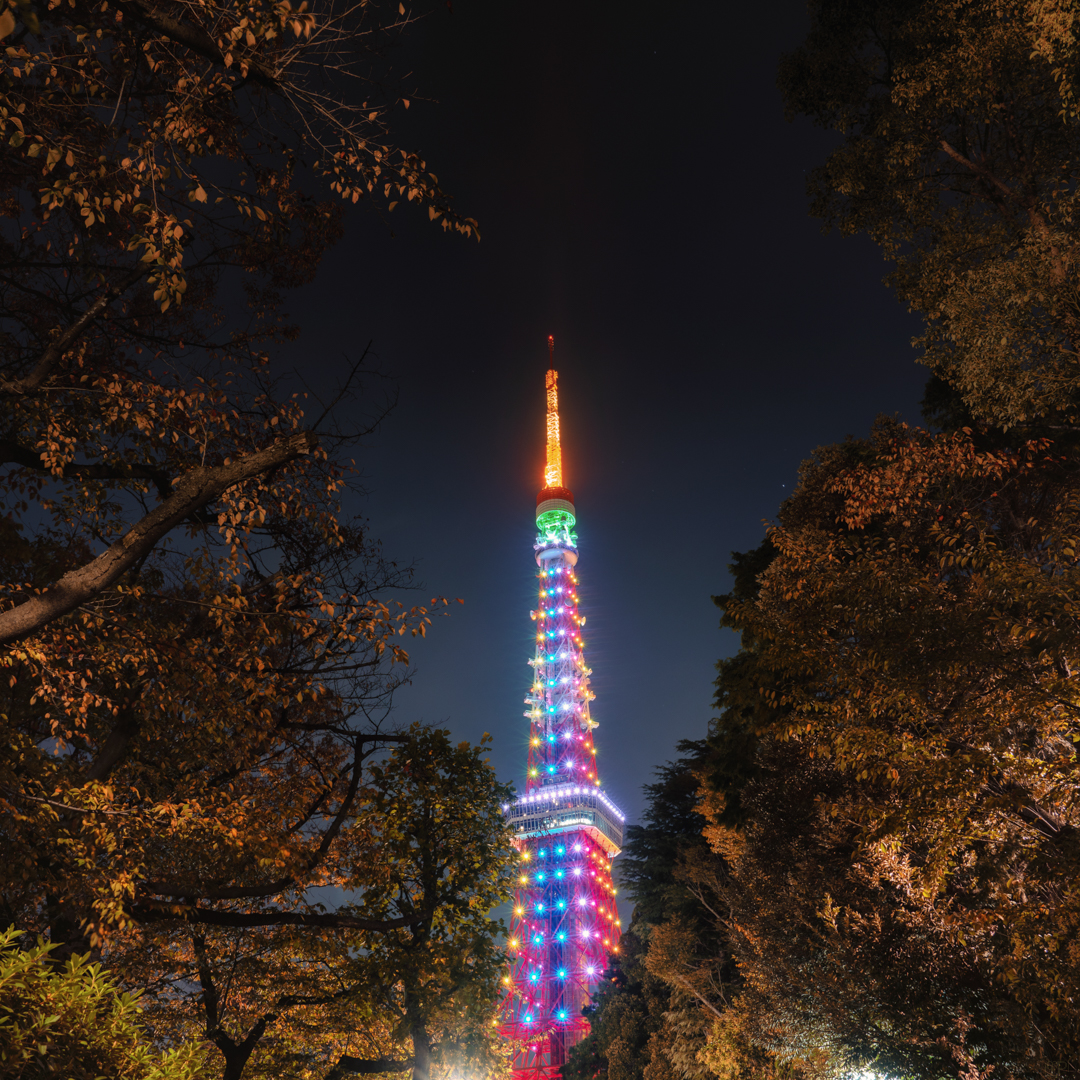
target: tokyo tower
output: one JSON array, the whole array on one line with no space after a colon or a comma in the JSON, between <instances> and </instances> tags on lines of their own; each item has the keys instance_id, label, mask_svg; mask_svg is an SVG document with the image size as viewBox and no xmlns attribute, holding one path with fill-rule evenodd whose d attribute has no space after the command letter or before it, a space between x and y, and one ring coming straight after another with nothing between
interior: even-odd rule
<instances>
[{"instance_id":1,"label":"tokyo tower","mask_svg":"<svg viewBox=\"0 0 1080 1080\"><path fill-rule=\"evenodd\" d=\"M553 339L548 337L551 365L546 375L547 415L547 449L544 485L537 495L535 556L539 583L538 608L530 613L536 624L536 656L528 662L535 671L524 714L530 721L530 742L525 793L503 809L515 833L520 865L509 939L510 966L501 1032L518 1048L512 1067L516 1080L550 1080L558 1076L570 1048L587 1034L590 1025L582 1013L608 964L608 953L618 953L619 921L610 869L623 841L623 815L601 790L589 703L593 700L581 634L586 620L578 611L576 519L572 492L563 486L556 373L553 363Z\"/></svg>"}]
</instances>

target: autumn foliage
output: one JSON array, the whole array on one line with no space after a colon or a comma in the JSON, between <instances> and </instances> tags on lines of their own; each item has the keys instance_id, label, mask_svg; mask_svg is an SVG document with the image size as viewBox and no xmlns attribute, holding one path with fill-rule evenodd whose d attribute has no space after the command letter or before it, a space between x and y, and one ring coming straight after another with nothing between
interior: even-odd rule
<instances>
[{"instance_id":1,"label":"autumn foliage","mask_svg":"<svg viewBox=\"0 0 1080 1080\"><path fill-rule=\"evenodd\" d=\"M473 237L476 223L457 214L422 158L390 141L392 112L409 107L386 53L411 20L401 5L60 0L38 6L13 1L0 7L0 378L3 517L0 521L0 923L51 941L50 963L92 950L127 988L146 988L145 1006L160 1040L205 1040L230 1078L258 1068L308 1075L413 1068L421 1078L450 1054L448 1039L466 1056L490 1052L474 996L488 993L506 839L496 804L503 792L474 747L453 749L439 733L404 730L387 719L394 689L410 676L406 641L425 632L447 601L402 600L412 575L384 557L364 522L343 511L356 443L382 418L391 399L359 354L339 370L316 370L314 388L281 371L273 350L298 334L283 308L288 289L311 281L323 253L341 234L343 209L363 199L383 215L411 205L445 228ZM430 850L394 834L379 799L416 797L422 756L435 776L459 766L473 777L469 791L447 792L438 812L474 825L468 842L484 861L471 877L447 875L446 838L432 831ZM387 964L413 962L412 994L397 1012L356 967L358 955L388 955ZM443 862L418 895L409 876L436 854ZM412 773L395 770L394 749L416 752ZM434 985L459 994L455 1006L436 1000Z\"/></svg>"},{"instance_id":2,"label":"autumn foliage","mask_svg":"<svg viewBox=\"0 0 1080 1080\"><path fill-rule=\"evenodd\" d=\"M834 132L833 150L809 178L812 211L832 227L872 237L889 262L888 283L923 322L917 355L933 372L923 407L929 431L881 418L868 437L817 449L758 549L735 556L721 624L740 633L741 649L718 665L716 711L706 748L677 768L698 784L699 829L709 849L674 822L665 835L669 856L650 873L635 873L637 970L600 1005L610 1039L592 1074L645 1080L664 1074L655 1056L622 1057L623 1039L651 1024L704 1032L691 1067L728 1080L777 1077L1004 1078L1059 1080L1075 1075L1080 1046L1080 785L1076 766L1080 733L1080 458L1077 445L1080 132L1076 81L1079 10L1073 0L813 0L810 33L781 64L779 82L790 114L806 116ZM642 969L669 987L663 1019L632 1001L649 995ZM653 903L666 890L682 895L681 910Z\"/></svg>"}]
</instances>

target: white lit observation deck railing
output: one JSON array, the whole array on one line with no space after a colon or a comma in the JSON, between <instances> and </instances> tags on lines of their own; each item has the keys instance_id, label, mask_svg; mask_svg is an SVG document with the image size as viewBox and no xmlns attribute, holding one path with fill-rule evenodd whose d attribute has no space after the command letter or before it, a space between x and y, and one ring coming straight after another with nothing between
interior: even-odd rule
<instances>
[{"instance_id":1,"label":"white lit observation deck railing","mask_svg":"<svg viewBox=\"0 0 1080 1080\"><path fill-rule=\"evenodd\" d=\"M510 803L502 805L508 822L515 830L518 839L574 830L584 830L612 857L621 851L624 835L624 816L602 790L581 785L564 784L538 788Z\"/></svg>"}]
</instances>

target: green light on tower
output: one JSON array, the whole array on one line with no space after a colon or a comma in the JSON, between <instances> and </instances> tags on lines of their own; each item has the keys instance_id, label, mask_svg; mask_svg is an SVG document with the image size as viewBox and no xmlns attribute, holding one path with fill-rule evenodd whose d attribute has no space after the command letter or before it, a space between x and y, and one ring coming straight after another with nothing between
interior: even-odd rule
<instances>
[{"instance_id":1,"label":"green light on tower","mask_svg":"<svg viewBox=\"0 0 1080 1080\"><path fill-rule=\"evenodd\" d=\"M536 518L537 529L551 538L561 529L571 530L576 523L575 515L566 509L553 508L544 511Z\"/></svg>"}]
</instances>

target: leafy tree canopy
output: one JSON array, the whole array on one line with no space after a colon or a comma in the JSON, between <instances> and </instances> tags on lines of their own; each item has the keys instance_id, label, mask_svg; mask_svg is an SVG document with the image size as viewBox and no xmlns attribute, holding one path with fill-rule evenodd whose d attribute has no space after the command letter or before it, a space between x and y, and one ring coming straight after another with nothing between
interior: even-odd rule
<instances>
[{"instance_id":1,"label":"leafy tree canopy","mask_svg":"<svg viewBox=\"0 0 1080 1080\"><path fill-rule=\"evenodd\" d=\"M407 605L393 597L414 583L341 504L356 447L393 402L360 355L339 372L319 371L317 389L279 371L273 349L298 334L284 307L287 290L312 280L322 254L341 234L344 208L363 199L384 213L413 206L444 227L474 237L476 223L457 215L425 161L391 139L392 118L410 102L390 63L391 47L412 19L396 1L276 0L57 0L38 6L0 2L0 484L7 510L0 522L0 851L0 911L21 930L49 937L56 959L93 948L126 987L143 986L162 1041L203 1038L220 1052L230 1078L250 1067L368 1071L402 1067L404 1039L418 1076L453 1043L465 1059L491 1050L475 1033L496 950L486 914L501 887L503 822L490 812L497 788L474 748L451 748L437 732L395 730L387 719L393 691L410 676L404 638L425 634L442 600ZM444 845L467 841L482 862L450 874ZM341 889L353 896L351 907L326 902ZM455 768L473 781L467 789L446 779ZM380 960L385 980L359 970Z\"/></svg>"},{"instance_id":2,"label":"leafy tree canopy","mask_svg":"<svg viewBox=\"0 0 1080 1080\"><path fill-rule=\"evenodd\" d=\"M966 433L934 436L882 421L871 439L822 449L806 467L769 538L775 553L757 580L756 594L725 598L725 620L745 632L740 661L723 668L715 753L731 758L730 727L749 730L751 763L735 769L727 759L710 776L709 839L733 869L728 886L734 946L749 986L745 1003L760 1043L792 1056L823 1046L839 1061L876 1062L892 1076L939 1077L957 1066L1008 1069L1012 1075L1061 1076L1080 1039L1073 1002L1080 973L1072 943L1078 900L1077 702L1073 685L1080 644L1069 614L1076 606L1075 465L1045 440L1030 441L1019 451L981 451ZM725 816L729 797L740 799L740 819Z\"/></svg>"},{"instance_id":3,"label":"leafy tree canopy","mask_svg":"<svg viewBox=\"0 0 1080 1080\"><path fill-rule=\"evenodd\" d=\"M145 1013L157 1033L176 1042L203 1038L220 1051L224 1080L261 1077L303 1078L411 1071L416 1080L448 1076L452 1070L498 1075L504 1064L493 1026L505 956L500 942L506 930L489 913L509 896L514 854L500 807L510 794L497 780L486 758L488 745L452 744L446 731L413 726L392 753L370 763L348 824L343 829L342 883L346 899L333 913L341 921L307 926L282 925L248 929L184 925L138 931L110 940L110 958L132 983L146 986ZM369 933L352 928L363 925L393 928ZM312 896L311 908L324 910Z\"/></svg>"},{"instance_id":4,"label":"leafy tree canopy","mask_svg":"<svg viewBox=\"0 0 1080 1080\"><path fill-rule=\"evenodd\" d=\"M1077 361L1080 315L1076 292L1080 182L1080 114L1078 110L1076 12L1072 0L1012 0L991 4L959 0L811 0L811 33L781 65L779 81L789 115L803 114L843 135L842 143L809 179L813 213L845 232L869 234L894 266L888 279L901 300L924 317L923 360L959 392L976 417L1006 428L1042 417L1073 424L1080 395Z\"/></svg>"},{"instance_id":5,"label":"leafy tree canopy","mask_svg":"<svg viewBox=\"0 0 1080 1080\"><path fill-rule=\"evenodd\" d=\"M13 928L0 932L0 1068L9 1080L28 1080L57 1075L70 1080L96 1080L103 1076L119 1080L200 1080L207 1075L203 1053L194 1043L162 1051L150 1045L135 996L120 992L111 977L84 957L71 958L60 970L47 962L54 946L41 942L26 948L20 947L20 933Z\"/></svg>"},{"instance_id":6,"label":"leafy tree canopy","mask_svg":"<svg viewBox=\"0 0 1080 1080\"><path fill-rule=\"evenodd\" d=\"M408 674L401 636L425 633L431 605L401 606L388 593L410 585L408 573L386 561L363 523L343 516L339 502L351 468L346 452L386 409L384 397L358 359L325 402L278 381L270 350L296 331L281 315L284 290L311 279L323 251L340 234L341 206L362 197L417 203L466 232L420 159L389 142L389 114L408 102L391 88L384 51L409 19L367 0L353 5L60 0L40 8L8 3L2 17L0 224L0 485L8 512L0 523L0 708L5 730L0 757L0 854L15 872L0 897L9 920L77 950L102 943L116 927L173 919L216 926L329 925L344 918L310 908L306 889L341 882L341 832L355 809L365 759L386 743L384 719L391 692Z\"/></svg>"}]
</instances>

